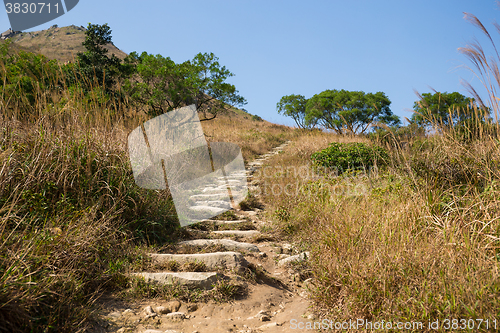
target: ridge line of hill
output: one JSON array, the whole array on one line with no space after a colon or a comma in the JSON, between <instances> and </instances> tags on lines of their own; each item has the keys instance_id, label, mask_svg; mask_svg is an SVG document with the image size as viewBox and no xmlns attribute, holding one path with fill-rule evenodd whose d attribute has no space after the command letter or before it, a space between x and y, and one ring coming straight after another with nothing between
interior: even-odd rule
<instances>
[{"instance_id":1,"label":"ridge line of hill","mask_svg":"<svg viewBox=\"0 0 500 333\"><path fill-rule=\"evenodd\" d=\"M10 40L17 48L29 52L44 54L47 58L57 60L61 62L73 62L78 52L84 52L85 48L82 44L85 39L85 34L86 28L73 25L62 27L58 27L58 25L52 25L49 29L29 32L20 32L9 29L0 35L0 41ZM115 54L118 58L123 59L128 55L118 48L112 42L104 47L108 50L110 55Z\"/></svg>"}]
</instances>

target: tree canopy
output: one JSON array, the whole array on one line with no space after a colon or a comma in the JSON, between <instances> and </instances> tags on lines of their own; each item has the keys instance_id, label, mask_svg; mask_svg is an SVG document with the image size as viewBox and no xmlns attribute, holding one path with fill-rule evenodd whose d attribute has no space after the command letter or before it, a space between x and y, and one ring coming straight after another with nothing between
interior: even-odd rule
<instances>
[{"instance_id":1,"label":"tree canopy","mask_svg":"<svg viewBox=\"0 0 500 333\"><path fill-rule=\"evenodd\" d=\"M77 54L79 71L82 77L76 78L79 80L84 79L89 84L95 84L104 85L108 91L115 82L115 78L119 73L121 60L114 55L114 54L110 57L107 55L108 51L104 46L112 42L111 31L110 27L106 24L102 25L94 24L89 23L87 27L85 41L82 43L86 50L85 52Z\"/></svg>"},{"instance_id":2,"label":"tree canopy","mask_svg":"<svg viewBox=\"0 0 500 333\"><path fill-rule=\"evenodd\" d=\"M467 97L457 92L447 93L436 92L434 93L424 93L420 95L420 100L416 101L413 108L415 112L412 117L412 121L420 125L427 125L434 121L441 122L447 126L453 125L464 121L469 118L474 111L473 106L475 102L474 98Z\"/></svg>"},{"instance_id":3,"label":"tree canopy","mask_svg":"<svg viewBox=\"0 0 500 333\"><path fill-rule=\"evenodd\" d=\"M153 55L143 52L140 56L134 51L122 61L114 55L108 56L108 50L104 47L111 42L111 30L107 24L101 25L89 23L83 45L86 51L78 54L76 63L58 64L56 60L50 61L43 56L23 51L15 52L9 47L9 42L0 44L0 64L4 69L0 74L0 78L4 85L4 95L9 96L7 108L23 109L23 113L29 113L33 108L42 91L60 92L67 88L71 94L80 93L94 103L116 103L126 105L133 103L139 109L144 109L149 115L156 116L183 106L195 104L198 111L203 114L205 120L213 119L220 112L231 106L238 106L246 104L246 100L240 95L234 86L226 81L234 75L226 67L221 65L218 58L212 53L199 53L192 59L178 64L168 57Z\"/></svg>"},{"instance_id":4,"label":"tree canopy","mask_svg":"<svg viewBox=\"0 0 500 333\"><path fill-rule=\"evenodd\" d=\"M362 91L330 90L325 90L309 99L306 106L306 123L317 122L325 128L333 130L339 134L344 134L349 133L356 134L365 133L369 126L377 122L384 123L390 125L396 125L400 123L399 117L393 115L389 107L391 102L387 96L382 92L372 93L366 93Z\"/></svg>"},{"instance_id":5,"label":"tree canopy","mask_svg":"<svg viewBox=\"0 0 500 333\"><path fill-rule=\"evenodd\" d=\"M235 86L225 81L234 74L219 64L218 59L213 53L198 53L193 60L177 64L172 59L158 55L153 55L143 52L140 56L134 52L128 57L127 62L135 64L136 68L136 75L125 86L134 102L147 106L147 112L153 115L161 114L186 105L195 104L198 111L202 112L207 120L215 118L218 112L226 109L227 105L243 105L247 102L243 97L239 96ZM212 116L207 118L207 112Z\"/></svg>"},{"instance_id":6,"label":"tree canopy","mask_svg":"<svg viewBox=\"0 0 500 333\"><path fill-rule=\"evenodd\" d=\"M279 102L278 102L276 107L279 114L284 115L290 117L294 120L298 127L303 129L310 128L314 127L315 123L313 122L308 123L305 121L306 115L306 111L307 99L302 95L293 95L283 96Z\"/></svg>"}]
</instances>

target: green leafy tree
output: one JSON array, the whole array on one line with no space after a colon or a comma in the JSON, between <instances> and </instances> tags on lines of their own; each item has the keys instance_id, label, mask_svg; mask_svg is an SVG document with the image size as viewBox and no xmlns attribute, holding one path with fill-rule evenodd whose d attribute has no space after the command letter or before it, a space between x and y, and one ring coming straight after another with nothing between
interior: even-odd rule
<instances>
[{"instance_id":1,"label":"green leafy tree","mask_svg":"<svg viewBox=\"0 0 500 333\"><path fill-rule=\"evenodd\" d=\"M117 77L120 73L120 66L121 60L114 55L108 56L108 51L104 46L112 42L111 30L108 24L101 25L89 23L87 27L85 41L82 43L86 50L85 52L77 54L79 71L80 75L75 78L81 81L83 79L88 85L97 85L104 86L109 92L115 82Z\"/></svg>"},{"instance_id":2,"label":"green leafy tree","mask_svg":"<svg viewBox=\"0 0 500 333\"><path fill-rule=\"evenodd\" d=\"M190 63L192 65L186 65L189 75L186 81L186 85L195 96L195 103L198 110L204 113L207 120L215 118L218 112L225 111L228 105L237 106L242 106L247 103L245 99L239 95L234 85L227 83L226 80L234 75L224 66L220 65L217 57L212 53L198 53ZM207 112L211 113L213 118L207 118L206 115Z\"/></svg>"},{"instance_id":3,"label":"green leafy tree","mask_svg":"<svg viewBox=\"0 0 500 333\"><path fill-rule=\"evenodd\" d=\"M130 63L135 63L137 75L131 80L126 83L124 87L135 103L146 107L147 111L154 116L164 113L177 107L182 104L184 97L176 92L183 92L181 86L186 75L181 72L181 68L175 64L175 62L168 57L164 57L160 55L151 55L145 52L139 56L134 52L129 55Z\"/></svg>"},{"instance_id":4,"label":"green leafy tree","mask_svg":"<svg viewBox=\"0 0 500 333\"><path fill-rule=\"evenodd\" d=\"M300 95L296 95L292 94L292 95L283 96L279 102L278 102L276 107L279 114L290 117L293 119L299 128L306 129L313 128L316 124L315 119L311 119L311 122L306 122L306 110L307 100L304 96Z\"/></svg>"},{"instance_id":5,"label":"green leafy tree","mask_svg":"<svg viewBox=\"0 0 500 333\"><path fill-rule=\"evenodd\" d=\"M388 125L396 125L400 123L399 117L393 115L389 107L391 102L383 92L371 93L365 93L361 91L331 90L325 90L309 99L306 106L306 115L305 122L310 123L316 121L325 128L333 130L339 134L358 134L365 133L369 126L375 123L384 123Z\"/></svg>"},{"instance_id":6,"label":"green leafy tree","mask_svg":"<svg viewBox=\"0 0 500 333\"><path fill-rule=\"evenodd\" d=\"M218 58L211 53L198 53L193 60L177 64L168 57L164 57L160 55L151 55L144 52L139 56L134 52L126 62L135 63L137 74L124 86L134 101L147 107L147 112L154 116L164 113L183 106L195 104L198 111L204 114L204 120L214 119L218 113L226 109L228 105L244 105L247 101L239 95L235 87L225 81L234 75L218 62Z\"/></svg>"},{"instance_id":7,"label":"green leafy tree","mask_svg":"<svg viewBox=\"0 0 500 333\"><path fill-rule=\"evenodd\" d=\"M457 92L447 93L435 92L434 94L428 93L424 93L420 96L420 100L416 101L413 108L415 112L412 117L412 121L420 125L428 125L434 122L442 123L446 126L453 125L464 122L471 117L474 112L475 99L467 97Z\"/></svg>"}]
</instances>

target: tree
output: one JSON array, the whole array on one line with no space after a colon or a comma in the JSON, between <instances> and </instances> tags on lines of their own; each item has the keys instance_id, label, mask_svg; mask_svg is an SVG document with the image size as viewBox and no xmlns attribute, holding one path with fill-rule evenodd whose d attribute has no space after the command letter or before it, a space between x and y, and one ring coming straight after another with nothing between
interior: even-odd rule
<instances>
[{"instance_id":1,"label":"tree","mask_svg":"<svg viewBox=\"0 0 500 333\"><path fill-rule=\"evenodd\" d=\"M243 105L247 103L243 97L239 96L235 86L224 81L234 75L218 62L218 58L211 53L197 54L192 61L187 61L177 65L171 58L158 55L151 55L144 52L139 56L134 52L126 62L136 62L136 77L128 81L125 86L134 101L147 107L147 112L154 116L161 114L186 105L195 104L198 111L204 114L204 120L214 119L218 113L226 109L228 105ZM207 113L211 113L211 117L207 117Z\"/></svg>"},{"instance_id":2,"label":"tree","mask_svg":"<svg viewBox=\"0 0 500 333\"><path fill-rule=\"evenodd\" d=\"M195 103L198 110L205 114L205 119L208 120L215 118L218 112L226 110L227 105L240 106L247 104L246 99L239 95L234 85L225 82L228 78L234 76L225 66L221 67L216 56L212 53L198 53L194 58L190 65L185 65L188 69L189 76L186 82L186 86L195 97ZM212 118L206 118L206 112L212 113Z\"/></svg>"},{"instance_id":3,"label":"tree","mask_svg":"<svg viewBox=\"0 0 500 333\"><path fill-rule=\"evenodd\" d=\"M325 128L333 130L339 134L343 134L350 133L355 134L364 133L372 124L377 122L389 125L396 125L400 123L399 117L393 115L389 107L391 102L383 92L371 93L365 93L361 91L331 90L325 90L309 99L306 106L306 122L308 123L316 121Z\"/></svg>"},{"instance_id":4,"label":"tree","mask_svg":"<svg viewBox=\"0 0 500 333\"><path fill-rule=\"evenodd\" d=\"M307 100L304 96L300 95L293 95L283 96L276 106L278 113L292 118L300 129L312 128L315 126L315 122L308 123L305 121L306 113L306 108Z\"/></svg>"},{"instance_id":5,"label":"tree","mask_svg":"<svg viewBox=\"0 0 500 333\"><path fill-rule=\"evenodd\" d=\"M154 116L161 114L174 109L182 103L183 97L175 91L183 91L177 86L182 84L185 77L180 71L178 66L168 57L165 58L160 55L151 55L144 52L139 56L134 52L129 55L131 62L136 62L136 67L137 77L132 80L127 82L124 87L128 92L134 102L146 106L148 112Z\"/></svg>"},{"instance_id":6,"label":"tree","mask_svg":"<svg viewBox=\"0 0 500 333\"><path fill-rule=\"evenodd\" d=\"M413 109L415 112L412 116L412 121L421 126L424 125L428 125L435 122L442 122L444 126L449 126L466 121L473 113L473 107L475 104L475 99L467 97L457 92L447 93L435 92L434 94L426 93L419 95L420 100L415 102Z\"/></svg>"},{"instance_id":7,"label":"tree","mask_svg":"<svg viewBox=\"0 0 500 333\"><path fill-rule=\"evenodd\" d=\"M81 75L80 82L83 77L87 84L101 85L110 90L120 72L120 65L121 61L114 54L110 57L107 55L108 51L104 46L112 42L111 31L110 27L106 24L102 25L94 24L89 23L86 32L85 41L82 43L86 50L85 52L77 54L79 70Z\"/></svg>"}]
</instances>

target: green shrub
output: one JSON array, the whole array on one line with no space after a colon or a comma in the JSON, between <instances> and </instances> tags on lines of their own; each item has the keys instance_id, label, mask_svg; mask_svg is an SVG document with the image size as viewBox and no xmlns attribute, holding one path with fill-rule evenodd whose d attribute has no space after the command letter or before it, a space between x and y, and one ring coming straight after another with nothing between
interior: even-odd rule
<instances>
[{"instance_id":1,"label":"green shrub","mask_svg":"<svg viewBox=\"0 0 500 333\"><path fill-rule=\"evenodd\" d=\"M334 170L340 174L350 169L353 170L366 170L377 164L378 166L388 164L389 156L386 150L377 146L371 147L363 143L340 143L334 142L329 145L329 147L321 151L314 153L311 157L314 167L319 168L323 167L330 170Z\"/></svg>"},{"instance_id":2,"label":"green shrub","mask_svg":"<svg viewBox=\"0 0 500 333\"><path fill-rule=\"evenodd\" d=\"M253 121L263 121L263 120L260 116L256 115L253 115L252 118Z\"/></svg>"}]
</instances>

